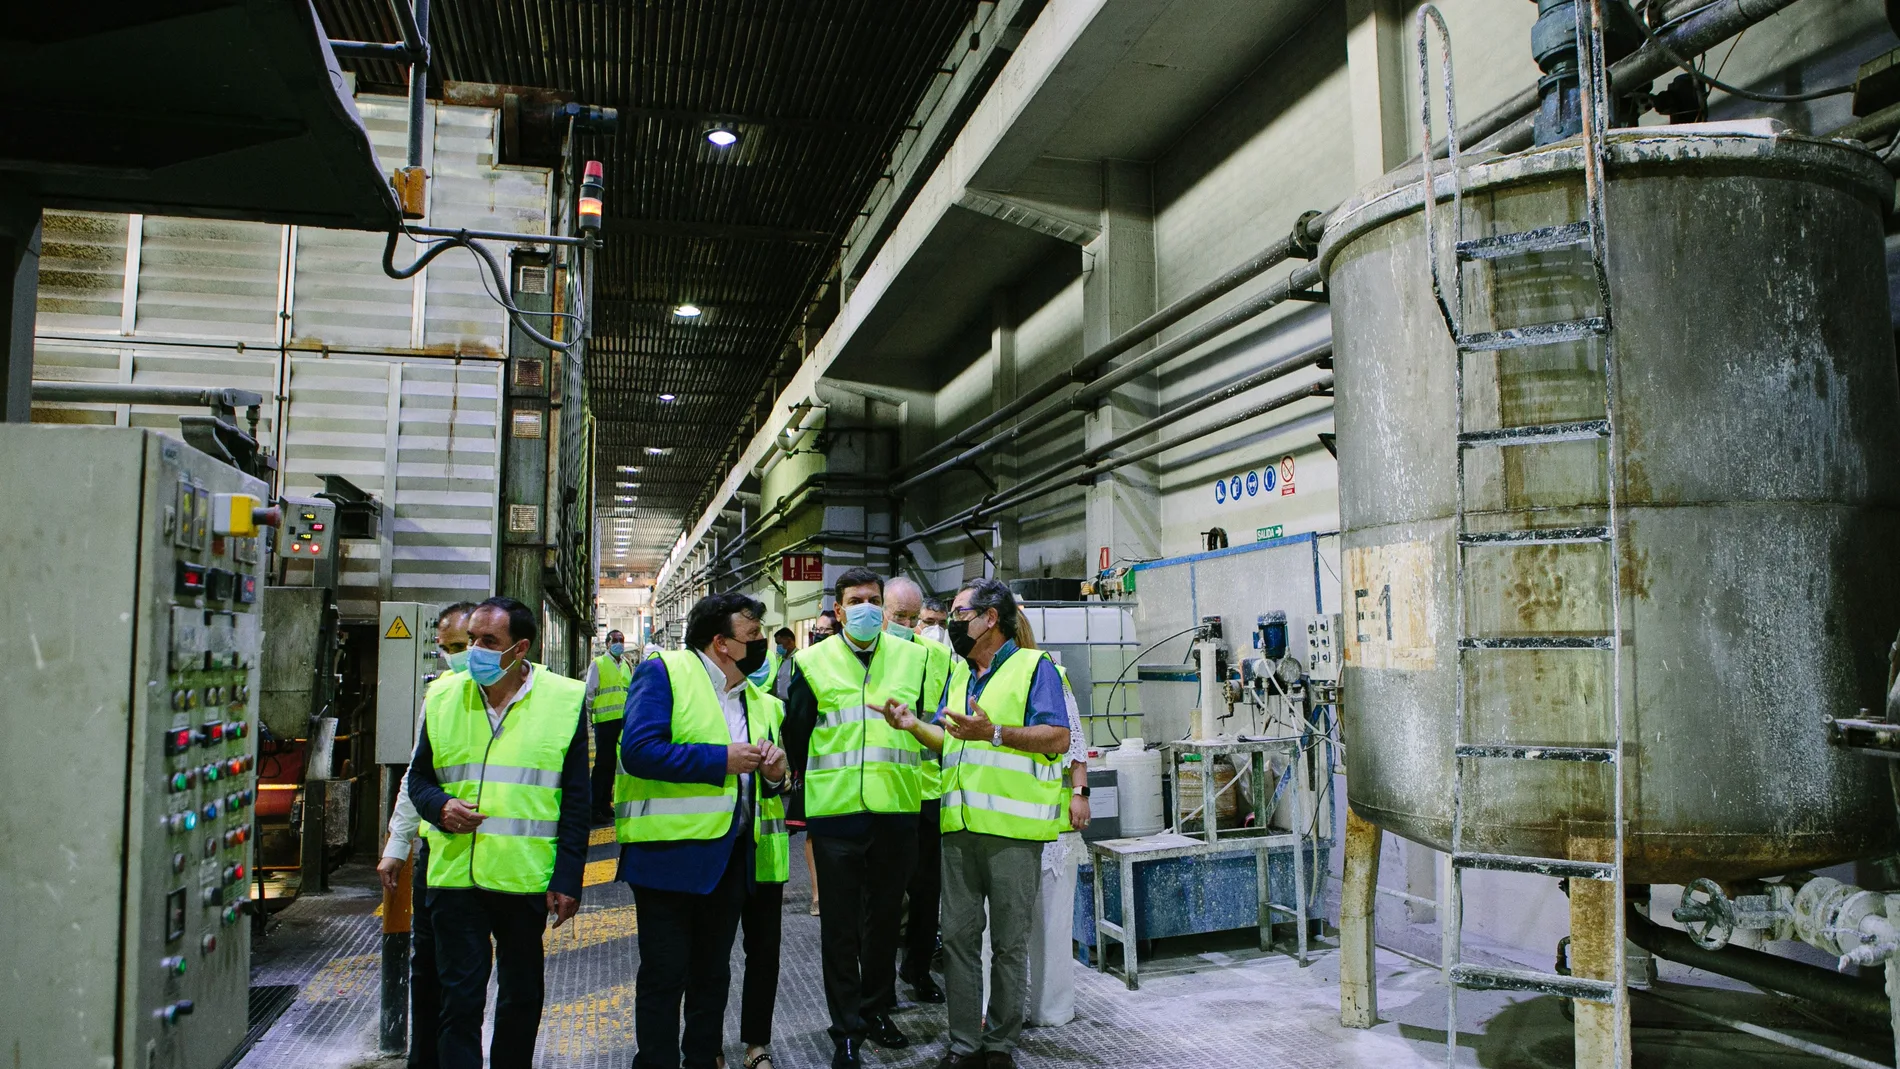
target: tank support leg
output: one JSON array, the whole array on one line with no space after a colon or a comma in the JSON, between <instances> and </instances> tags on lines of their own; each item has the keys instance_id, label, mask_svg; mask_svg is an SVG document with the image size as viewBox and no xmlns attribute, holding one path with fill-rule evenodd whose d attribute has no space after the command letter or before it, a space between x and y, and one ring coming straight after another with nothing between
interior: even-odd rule
<instances>
[{"instance_id":1,"label":"tank support leg","mask_svg":"<svg viewBox=\"0 0 1900 1069\"><path fill-rule=\"evenodd\" d=\"M1382 830L1348 808L1342 878L1340 925L1340 1002L1342 1027L1369 1029L1378 1022L1374 933L1374 923Z\"/></svg>"},{"instance_id":2,"label":"tank support leg","mask_svg":"<svg viewBox=\"0 0 1900 1069\"><path fill-rule=\"evenodd\" d=\"M1572 973L1578 977L1615 981L1618 977L1618 957L1623 953L1617 923L1622 907L1620 888L1615 881L1572 879L1569 886L1571 921L1570 965ZM1630 1037L1626 998L1620 993L1614 1006L1580 1000L1573 1001L1575 1024L1575 1063L1578 1069L1627 1069L1630 1064ZM1612 860L1614 840L1578 840L1573 840L1570 856L1580 860Z\"/></svg>"}]
</instances>

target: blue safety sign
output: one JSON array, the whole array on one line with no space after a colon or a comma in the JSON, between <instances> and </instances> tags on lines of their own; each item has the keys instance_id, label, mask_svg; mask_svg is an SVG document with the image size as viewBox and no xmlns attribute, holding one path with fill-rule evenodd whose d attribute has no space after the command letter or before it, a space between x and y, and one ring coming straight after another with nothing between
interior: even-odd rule
<instances>
[{"instance_id":1,"label":"blue safety sign","mask_svg":"<svg viewBox=\"0 0 1900 1069\"><path fill-rule=\"evenodd\" d=\"M1225 479L1215 481L1214 488L1217 503L1224 503L1227 498L1227 484Z\"/></svg>"},{"instance_id":2,"label":"blue safety sign","mask_svg":"<svg viewBox=\"0 0 1900 1069\"><path fill-rule=\"evenodd\" d=\"M1263 481L1264 483L1263 489L1267 492L1271 493L1275 487L1276 481L1276 471L1274 467L1268 466L1262 470Z\"/></svg>"},{"instance_id":3,"label":"blue safety sign","mask_svg":"<svg viewBox=\"0 0 1900 1069\"><path fill-rule=\"evenodd\" d=\"M1259 489L1260 483L1258 472L1254 471L1248 471L1245 477L1245 485L1247 494L1250 498L1256 496Z\"/></svg>"},{"instance_id":4,"label":"blue safety sign","mask_svg":"<svg viewBox=\"0 0 1900 1069\"><path fill-rule=\"evenodd\" d=\"M1238 475L1234 475L1230 481L1229 490L1229 497L1237 501L1240 499L1242 492L1242 478Z\"/></svg>"}]
</instances>

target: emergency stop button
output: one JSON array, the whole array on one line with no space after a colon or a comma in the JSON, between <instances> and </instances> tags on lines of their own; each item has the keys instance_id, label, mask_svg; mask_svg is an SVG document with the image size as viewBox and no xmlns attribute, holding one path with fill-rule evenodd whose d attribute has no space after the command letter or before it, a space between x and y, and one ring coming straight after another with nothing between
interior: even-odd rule
<instances>
[{"instance_id":1,"label":"emergency stop button","mask_svg":"<svg viewBox=\"0 0 1900 1069\"><path fill-rule=\"evenodd\" d=\"M211 521L212 533L216 535L247 537L258 535L259 521L267 518L258 514L263 510L263 502L254 495L231 493L214 495Z\"/></svg>"}]
</instances>

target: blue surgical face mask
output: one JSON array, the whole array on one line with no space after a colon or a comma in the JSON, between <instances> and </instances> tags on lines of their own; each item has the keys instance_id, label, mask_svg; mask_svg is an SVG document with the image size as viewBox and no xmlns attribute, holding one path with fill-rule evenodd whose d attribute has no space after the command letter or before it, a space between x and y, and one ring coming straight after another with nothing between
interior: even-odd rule
<instances>
[{"instance_id":1,"label":"blue surgical face mask","mask_svg":"<svg viewBox=\"0 0 1900 1069\"><path fill-rule=\"evenodd\" d=\"M885 628L886 632L896 639L909 641L914 633L914 628L891 621Z\"/></svg>"},{"instance_id":2,"label":"blue surgical face mask","mask_svg":"<svg viewBox=\"0 0 1900 1069\"><path fill-rule=\"evenodd\" d=\"M467 671L469 659L469 650L443 654L450 672L463 672Z\"/></svg>"},{"instance_id":3,"label":"blue surgical face mask","mask_svg":"<svg viewBox=\"0 0 1900 1069\"><path fill-rule=\"evenodd\" d=\"M625 652L625 646L621 642L608 645L607 650L610 655L616 658L620 658L624 656Z\"/></svg>"},{"instance_id":4,"label":"blue surgical face mask","mask_svg":"<svg viewBox=\"0 0 1900 1069\"><path fill-rule=\"evenodd\" d=\"M503 660L504 651L497 651L473 645L467 652L467 667L470 675L477 683L483 686L493 685L501 680L512 664L504 667Z\"/></svg>"},{"instance_id":5,"label":"blue surgical face mask","mask_svg":"<svg viewBox=\"0 0 1900 1069\"><path fill-rule=\"evenodd\" d=\"M768 662L753 671L747 677L754 685L763 687L770 675L772 666Z\"/></svg>"},{"instance_id":6,"label":"blue surgical face mask","mask_svg":"<svg viewBox=\"0 0 1900 1069\"><path fill-rule=\"evenodd\" d=\"M859 643L865 643L874 639L883 626L883 611L880 605L860 601L845 608L843 626L847 635Z\"/></svg>"}]
</instances>

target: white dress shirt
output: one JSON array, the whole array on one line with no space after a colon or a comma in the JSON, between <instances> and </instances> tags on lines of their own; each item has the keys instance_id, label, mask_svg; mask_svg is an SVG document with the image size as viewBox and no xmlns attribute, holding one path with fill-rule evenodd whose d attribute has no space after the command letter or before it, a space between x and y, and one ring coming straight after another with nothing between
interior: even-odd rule
<instances>
[{"instance_id":1,"label":"white dress shirt","mask_svg":"<svg viewBox=\"0 0 1900 1069\"><path fill-rule=\"evenodd\" d=\"M744 743L751 742L744 697L746 679L742 676L737 683L728 686L724 670L702 651L697 651L707 671L715 693L719 698L731 741ZM742 825L751 818L753 807L751 803L752 778L750 774L740 774L739 778L739 818Z\"/></svg>"}]
</instances>

